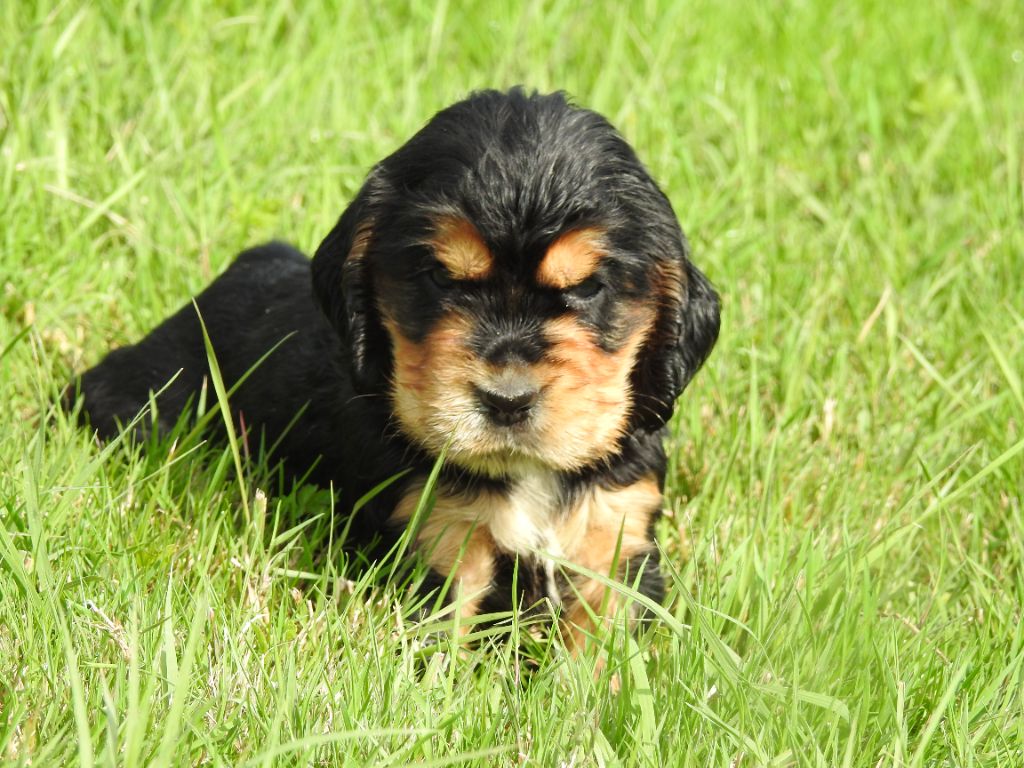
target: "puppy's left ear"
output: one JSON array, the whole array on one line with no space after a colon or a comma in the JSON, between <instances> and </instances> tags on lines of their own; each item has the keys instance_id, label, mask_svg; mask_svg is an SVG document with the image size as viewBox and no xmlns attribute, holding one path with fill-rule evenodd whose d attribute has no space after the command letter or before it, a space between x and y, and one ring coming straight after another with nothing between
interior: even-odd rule
<instances>
[{"instance_id":1,"label":"puppy's left ear","mask_svg":"<svg viewBox=\"0 0 1024 768\"><path fill-rule=\"evenodd\" d=\"M676 401L709 355L717 340L720 326L720 312L719 297L708 280L689 260L689 252L685 239L676 225L672 238L672 248L659 265L655 284L659 307L653 329L638 359L633 376L634 402L634 424L650 429L660 428L672 415Z\"/></svg>"},{"instance_id":2,"label":"puppy's left ear","mask_svg":"<svg viewBox=\"0 0 1024 768\"><path fill-rule=\"evenodd\" d=\"M376 168L369 176L358 194L316 251L312 264L313 289L323 311L341 338L351 370L354 385L361 394L380 391L390 366L390 346L373 301L374 290L366 256L373 243L376 205L382 197L384 187Z\"/></svg>"}]
</instances>

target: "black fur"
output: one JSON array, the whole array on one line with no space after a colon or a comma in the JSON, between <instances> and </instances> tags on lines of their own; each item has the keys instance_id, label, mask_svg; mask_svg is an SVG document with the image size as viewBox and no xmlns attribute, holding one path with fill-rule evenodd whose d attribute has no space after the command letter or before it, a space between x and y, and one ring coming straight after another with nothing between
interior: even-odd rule
<instances>
[{"instance_id":1,"label":"black fur","mask_svg":"<svg viewBox=\"0 0 1024 768\"><path fill-rule=\"evenodd\" d=\"M664 481L663 429L676 400L710 352L719 332L719 300L707 279L689 262L687 245L669 202L621 136L599 114L570 105L561 94L539 96L517 90L479 93L439 113L400 149L377 165L310 262L287 244L270 244L244 252L196 301L229 388L276 344L281 343L231 398L232 410L252 440L262 439L290 473L339 490L341 509L347 509L370 488L402 470L411 469L410 478L425 474L436 458L409 440L395 422L387 392L393 353L379 310L384 299L404 336L421 339L439 316L456 304L479 320L477 351L482 357L510 355L533 361L544 351L538 328L546 321L572 311L610 352L623 344L626 320L619 309L624 300L658 301L656 323L632 373L634 399L629 433L612 454L560 478L567 499L591 486L622 487L649 473ZM149 403L150 394L178 376L156 399L157 419L142 422L139 432L166 431L196 400L209 374L199 321L190 303L133 346L114 351L78 381L87 417L102 438L111 437ZM517 291L515 287L533 273L549 245L568 229L595 225L607 233L611 253L599 266L600 294L582 299L552 290ZM484 287L438 288L430 272L435 260L423 244L438 216L461 216L473 222L495 258L500 273ZM400 480L364 509L354 530L365 538L388 533L384 521L406 485ZM480 477L465 469L445 468L444 481L455 487L502 488L503 477ZM649 563L642 581L656 597L662 591L655 567Z\"/></svg>"},{"instance_id":2,"label":"black fur","mask_svg":"<svg viewBox=\"0 0 1024 768\"><path fill-rule=\"evenodd\" d=\"M396 472L405 457L429 465L429 458L420 457L403 442L387 437L395 430L386 428L391 414L386 398L360 396L349 373L349 359L338 342L338 336L312 297L309 259L289 245L274 243L244 251L210 286L135 345L112 351L100 364L83 374L76 385L84 399L84 413L101 438L110 439L148 405L155 391L156 418L145 417L134 430L140 438L154 430L165 435L184 413L189 418L204 386L209 408L215 401L197 308L207 329L227 389L249 374L230 400L238 430L244 429L252 447L277 445L270 458L282 461L290 478L305 477L324 488L332 484L340 493L339 508L349 509L365 491ZM369 540L374 530L371 521L365 529L354 527ZM391 488L380 499L382 506L395 496ZM221 431L219 419L212 421L216 433Z\"/></svg>"}]
</instances>

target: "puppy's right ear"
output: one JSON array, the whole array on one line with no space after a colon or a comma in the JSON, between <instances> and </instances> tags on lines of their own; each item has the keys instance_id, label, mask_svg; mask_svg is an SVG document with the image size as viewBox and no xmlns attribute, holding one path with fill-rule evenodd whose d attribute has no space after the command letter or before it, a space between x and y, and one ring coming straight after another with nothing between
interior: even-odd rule
<instances>
[{"instance_id":1,"label":"puppy's right ear","mask_svg":"<svg viewBox=\"0 0 1024 768\"><path fill-rule=\"evenodd\" d=\"M390 365L390 346L373 301L374 289L365 256L374 243L375 203L381 199L382 185L379 172L375 170L316 251L312 264L313 289L323 311L339 335L345 349L356 389L361 393L381 391Z\"/></svg>"}]
</instances>

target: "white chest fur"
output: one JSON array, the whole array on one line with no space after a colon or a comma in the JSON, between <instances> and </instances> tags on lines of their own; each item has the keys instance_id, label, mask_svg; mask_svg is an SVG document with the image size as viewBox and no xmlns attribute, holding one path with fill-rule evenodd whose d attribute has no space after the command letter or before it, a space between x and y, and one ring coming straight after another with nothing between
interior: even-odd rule
<instances>
[{"instance_id":1,"label":"white chest fur","mask_svg":"<svg viewBox=\"0 0 1024 768\"><path fill-rule=\"evenodd\" d=\"M554 478L548 475L533 475L516 481L507 496L490 505L487 511L487 517L479 522L486 525L495 544L504 551L540 561L545 575L545 593L554 606L561 602L560 592L555 577L555 565L549 556L565 557L557 526L560 515L558 487Z\"/></svg>"},{"instance_id":2,"label":"white chest fur","mask_svg":"<svg viewBox=\"0 0 1024 768\"><path fill-rule=\"evenodd\" d=\"M632 484L618 488L595 487L585 490L565 508L556 477L540 472L525 474L500 491L484 490L469 495L440 488L432 510L418 522L415 549L440 576L456 573L458 589L466 598L464 612L472 613L481 597L493 588L501 560L511 554L544 574L543 592L554 605L564 597L556 579L559 569L552 558L560 558L606 575L631 558L652 551L651 523L660 507L661 493L655 477L645 477ZM422 485L412 485L391 516L393 526L408 525L421 496ZM584 599L594 605L599 604L605 587L599 582L580 587L581 581L569 573L565 574L585 592Z\"/></svg>"}]
</instances>

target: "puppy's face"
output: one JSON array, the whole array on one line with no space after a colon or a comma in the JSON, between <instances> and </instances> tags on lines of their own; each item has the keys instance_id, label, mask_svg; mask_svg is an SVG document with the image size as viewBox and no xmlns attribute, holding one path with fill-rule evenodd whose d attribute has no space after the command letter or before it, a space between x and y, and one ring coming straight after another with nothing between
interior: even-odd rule
<instances>
[{"instance_id":1,"label":"puppy's face","mask_svg":"<svg viewBox=\"0 0 1024 768\"><path fill-rule=\"evenodd\" d=\"M623 436L633 428L661 426L677 395L707 354L717 334L717 298L687 259L684 240L668 203L622 138L597 114L569 106L561 96L537 97L515 92L479 94L442 112L405 146L379 165L316 257L314 277L323 305L351 346L354 374L365 389L390 397L396 423L407 437L435 456L447 446L450 460L468 469L493 476L521 474L542 467L562 471L578 470L616 452Z\"/></svg>"},{"instance_id":2,"label":"puppy's face","mask_svg":"<svg viewBox=\"0 0 1024 768\"><path fill-rule=\"evenodd\" d=\"M629 268L629 259L617 258L608 233L598 224L568 227L537 238L537 242L510 246L488 240L467 215L448 215L429 222L430 235L393 264L377 271L377 307L394 351L390 385L396 418L408 435L436 455L449 442L449 455L455 463L488 474L513 474L537 464L560 470L578 469L614 451L625 430L633 401L630 377L642 345L652 332L655 311L642 294L649 281L643 271Z\"/></svg>"}]
</instances>

